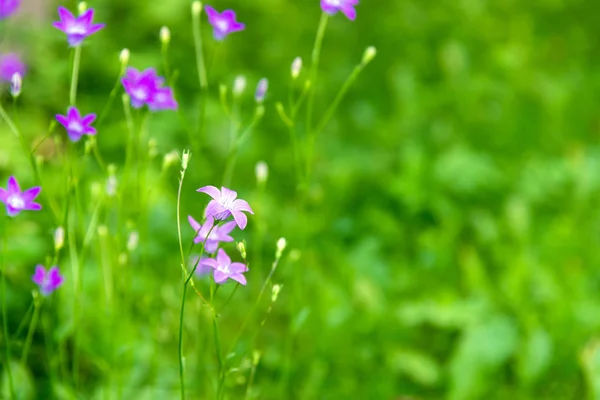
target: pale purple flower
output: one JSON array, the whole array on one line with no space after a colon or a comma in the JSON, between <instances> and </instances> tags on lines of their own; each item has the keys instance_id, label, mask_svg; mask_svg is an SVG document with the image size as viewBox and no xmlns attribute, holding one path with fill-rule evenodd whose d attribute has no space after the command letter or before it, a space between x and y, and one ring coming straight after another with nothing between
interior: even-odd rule
<instances>
[{"instance_id":1,"label":"pale purple flower","mask_svg":"<svg viewBox=\"0 0 600 400\"><path fill-rule=\"evenodd\" d=\"M189 268L192 269L196 266L196 268L194 272L197 276L202 277L208 274L212 271L212 267L208 265L203 264L203 261L209 258L210 257L202 257L200 261L199 260L199 255L195 254L190 256L189 263Z\"/></svg>"},{"instance_id":2,"label":"pale purple flower","mask_svg":"<svg viewBox=\"0 0 600 400\"><path fill-rule=\"evenodd\" d=\"M205 6L205 7L209 22L213 27L213 32L215 40L222 40L231 33L244 30L245 28L245 24L236 21L236 13L232 10L226 10L220 13L210 6Z\"/></svg>"},{"instance_id":3,"label":"pale purple flower","mask_svg":"<svg viewBox=\"0 0 600 400\"><path fill-rule=\"evenodd\" d=\"M60 274L59 270L57 266L51 267L47 272L43 265L37 265L35 271L34 275L32 277L33 282L40 286L40 291L44 296L48 296L50 294L55 290L62 285L64 279Z\"/></svg>"},{"instance_id":4,"label":"pale purple flower","mask_svg":"<svg viewBox=\"0 0 600 400\"><path fill-rule=\"evenodd\" d=\"M24 63L20 60L19 56L15 53L7 53L0 56L0 81L10 82L14 73L19 73L22 77L26 71L26 67Z\"/></svg>"},{"instance_id":5,"label":"pale purple flower","mask_svg":"<svg viewBox=\"0 0 600 400\"><path fill-rule=\"evenodd\" d=\"M7 18L16 12L21 2L21 0L0 0L0 20L3 19Z\"/></svg>"},{"instance_id":6,"label":"pale purple flower","mask_svg":"<svg viewBox=\"0 0 600 400\"><path fill-rule=\"evenodd\" d=\"M223 249L220 248L215 259L210 258L201 260L200 262L213 268L214 270L213 276L216 283L221 284L230 278L238 282L243 285L246 285L246 277L242 274L248 270L247 266L241 263L237 262L232 263L230 258Z\"/></svg>"},{"instance_id":7,"label":"pale purple flower","mask_svg":"<svg viewBox=\"0 0 600 400\"><path fill-rule=\"evenodd\" d=\"M257 103L261 103L263 102L267 92L268 88L268 80L267 78L264 78L260 79L257 85L255 95L255 99Z\"/></svg>"},{"instance_id":8,"label":"pale purple flower","mask_svg":"<svg viewBox=\"0 0 600 400\"><path fill-rule=\"evenodd\" d=\"M322 11L330 15L333 15L340 11L350 20L354 21L356 17L356 11L354 8L359 2L359 0L321 0L321 7Z\"/></svg>"},{"instance_id":9,"label":"pale purple flower","mask_svg":"<svg viewBox=\"0 0 600 400\"><path fill-rule=\"evenodd\" d=\"M7 185L7 189L5 189L0 187L0 201L5 203L8 216L14 217L20 212L24 210L39 211L43 207L39 204L32 201L37 197L41 190L41 187L34 187L22 192L15 177L10 175Z\"/></svg>"},{"instance_id":10,"label":"pale purple flower","mask_svg":"<svg viewBox=\"0 0 600 400\"><path fill-rule=\"evenodd\" d=\"M96 128L92 127L91 125L96 118L96 114L92 113L82 117L80 113L76 107L72 106L68 108L67 115L56 115L56 120L64 126L71 141L76 142L84 135L96 135Z\"/></svg>"},{"instance_id":11,"label":"pale purple flower","mask_svg":"<svg viewBox=\"0 0 600 400\"><path fill-rule=\"evenodd\" d=\"M245 200L237 199L237 193L234 191L224 187L220 190L214 186L206 186L199 189L196 191L205 193L212 197L212 200L208 204L205 211L205 215L207 218L212 216L216 220L223 220L232 215L239 228L243 230L247 224L247 216L242 212L247 212L254 214L248 203Z\"/></svg>"},{"instance_id":12,"label":"pale purple flower","mask_svg":"<svg viewBox=\"0 0 600 400\"><path fill-rule=\"evenodd\" d=\"M53 26L67 34L67 39L70 46L73 47L77 46L82 43L85 38L105 27L105 24L93 24L92 22L94 14L94 10L90 8L77 18L67 9L63 7L58 7L58 13L61 21L53 22Z\"/></svg>"},{"instance_id":13,"label":"pale purple flower","mask_svg":"<svg viewBox=\"0 0 600 400\"><path fill-rule=\"evenodd\" d=\"M135 68L129 67L121 81L125 90L130 97L132 107L136 108L140 108L146 105L153 111L168 109L177 109L178 105L174 99L172 90L167 87L162 87L165 81L164 78L159 76L154 68L148 68L141 72Z\"/></svg>"},{"instance_id":14,"label":"pale purple flower","mask_svg":"<svg viewBox=\"0 0 600 400\"><path fill-rule=\"evenodd\" d=\"M228 222L221 226L214 227L214 218L208 216L204 225L200 225L192 216L188 216L189 223L196 233L196 237L194 239L194 243L204 243L204 250L208 253L214 253L217 249L219 245L219 242L232 242L233 238L229 234L237 224L233 221Z\"/></svg>"}]
</instances>

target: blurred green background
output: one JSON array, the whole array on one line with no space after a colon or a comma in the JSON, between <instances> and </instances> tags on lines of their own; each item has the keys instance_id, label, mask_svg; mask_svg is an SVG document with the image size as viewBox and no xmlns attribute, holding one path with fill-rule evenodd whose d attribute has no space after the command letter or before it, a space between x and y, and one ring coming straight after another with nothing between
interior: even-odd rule
<instances>
[{"instance_id":1,"label":"blurred green background","mask_svg":"<svg viewBox=\"0 0 600 400\"><path fill-rule=\"evenodd\" d=\"M512 0L361 1L355 23L339 14L330 19L323 46L316 99L316 115L324 111L370 44L379 52L346 97L333 121L318 138L314 173L306 204L301 206L296 189L289 136L273 105L286 100L290 86L289 66L300 55L308 67L320 12L318 0L216 1L209 3L219 10L232 7L248 28L216 46L204 18L203 34L207 57L211 59L207 125L186 177L181 214L200 217L209 198L194 191L202 185L220 185L228 144L228 122L217 97L217 84L231 85L236 75L246 75L249 87L244 99L246 117L252 116L254 84L263 76L270 79L265 118L242 147L231 187L256 210L247 229L235 238L248 241L249 286L240 288L220 317L223 347L231 346L273 263L276 238L286 237L289 245L272 280L284 286L261 329L271 301L267 292L228 361L228 398L244 398L255 351L261 353L248 399L600 399L600 256L595 246L600 238L600 128L598 87L600 80L599 3L589 0ZM159 155L148 161L148 232L123 264L128 231L116 231L108 200L100 212L100 220L110 228L110 238L96 237L86 260L80 338L80 377L77 383L70 378L68 362L45 353L49 336L53 354L70 354L73 347L72 290L67 252L60 261L68 281L44 307L47 329L36 332L29 366L15 363L24 398L62 398L178 398L177 321L181 293L175 209L178 167L162 171L162 154L190 147L190 140L176 112L160 112L150 117L145 138L154 138ZM177 73L174 85L183 115L194 125L200 103L188 1L160 2L99 0L87 2L108 26L85 42L77 105L85 113L101 111L120 71L118 52L128 47L133 67L163 70L158 33L163 24L171 29L169 64ZM18 109L20 125L31 142L43 137L55 113L64 113L68 104L70 57L63 33L51 27L57 4L25 2L21 16L3 22L2 51L19 50L30 67ZM45 213L24 215L11 222L8 257L10 329L15 332L29 304L33 266L52 254L53 219L45 204ZM213 398L216 363L210 318L196 297L189 298L185 338L189 398ZM119 97L98 129L98 145L106 161L122 167L128 137ZM13 173L29 187L35 182L17 141L1 123L0 172L3 180ZM86 217L81 223L81 241L97 201L90 184L104 185L106 176L90 156L80 183ZM42 147L44 179L57 185L44 189L60 200L62 151L47 141ZM102 278L102 263L113 264L115 285L113 310L107 304ZM255 184L254 165L261 159L269 165L269 179L264 190ZM139 230L144 220L131 208L129 230ZM228 284L220 294L223 305L234 285ZM51 374L58 376L59 388L50 388ZM186 242L193 235L183 219Z\"/></svg>"}]
</instances>

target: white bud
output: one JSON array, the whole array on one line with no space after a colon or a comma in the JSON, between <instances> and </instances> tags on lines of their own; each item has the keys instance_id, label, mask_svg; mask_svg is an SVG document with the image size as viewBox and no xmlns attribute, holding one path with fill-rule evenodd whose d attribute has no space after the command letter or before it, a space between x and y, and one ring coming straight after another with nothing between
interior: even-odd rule
<instances>
[{"instance_id":1,"label":"white bud","mask_svg":"<svg viewBox=\"0 0 600 400\"><path fill-rule=\"evenodd\" d=\"M20 95L22 87L22 77L20 73L19 72L15 72L11 77L11 83L10 92L13 98L17 98Z\"/></svg>"},{"instance_id":2,"label":"white bud","mask_svg":"<svg viewBox=\"0 0 600 400\"><path fill-rule=\"evenodd\" d=\"M302 58L300 57L296 57L293 61L291 65L291 75L294 80L299 77L302 67Z\"/></svg>"},{"instance_id":3,"label":"white bud","mask_svg":"<svg viewBox=\"0 0 600 400\"><path fill-rule=\"evenodd\" d=\"M182 165L182 169L185 170L187 169L191 155L190 151L187 149L182 152L182 159L181 157Z\"/></svg>"},{"instance_id":4,"label":"white bud","mask_svg":"<svg viewBox=\"0 0 600 400\"><path fill-rule=\"evenodd\" d=\"M124 68L128 65L130 57L130 53L129 49L125 48L123 49L122 49L119 55L119 60L123 68Z\"/></svg>"},{"instance_id":5,"label":"white bud","mask_svg":"<svg viewBox=\"0 0 600 400\"><path fill-rule=\"evenodd\" d=\"M363 65L364 64L366 64L373 60L374 57L376 56L377 52L376 48L373 46L369 46L364 52L362 60Z\"/></svg>"},{"instance_id":6,"label":"white bud","mask_svg":"<svg viewBox=\"0 0 600 400\"><path fill-rule=\"evenodd\" d=\"M78 12L80 15L85 13L87 10L87 3L85 2L80 2L78 5Z\"/></svg>"},{"instance_id":7,"label":"white bud","mask_svg":"<svg viewBox=\"0 0 600 400\"><path fill-rule=\"evenodd\" d=\"M131 232L128 238L127 245L127 249L130 253L134 251L137 247L139 242L139 233L136 231L132 231L134 232Z\"/></svg>"},{"instance_id":8,"label":"white bud","mask_svg":"<svg viewBox=\"0 0 600 400\"><path fill-rule=\"evenodd\" d=\"M265 184L267 181L269 172L268 167L268 165L263 161L258 161L255 167L255 173L256 179L258 184Z\"/></svg>"},{"instance_id":9,"label":"white bud","mask_svg":"<svg viewBox=\"0 0 600 400\"><path fill-rule=\"evenodd\" d=\"M287 245L287 243L286 239L282 237L277 241L276 250L276 259L280 259L283 252Z\"/></svg>"},{"instance_id":10,"label":"white bud","mask_svg":"<svg viewBox=\"0 0 600 400\"><path fill-rule=\"evenodd\" d=\"M246 88L247 82L245 77L241 75L240 75L235 78L233 86L233 94L235 97L239 97L245 90Z\"/></svg>"},{"instance_id":11,"label":"white bud","mask_svg":"<svg viewBox=\"0 0 600 400\"><path fill-rule=\"evenodd\" d=\"M54 235L54 242L55 250L57 251L63 248L64 244L65 236L65 232L64 227L60 226L55 230Z\"/></svg>"},{"instance_id":12,"label":"white bud","mask_svg":"<svg viewBox=\"0 0 600 400\"><path fill-rule=\"evenodd\" d=\"M163 26L162 28L161 26L159 37L160 35L160 40L163 45L168 45L170 41L171 36L169 28L167 26Z\"/></svg>"},{"instance_id":13,"label":"white bud","mask_svg":"<svg viewBox=\"0 0 600 400\"><path fill-rule=\"evenodd\" d=\"M193 1L191 9L192 9L192 14L195 16L199 16L202 10L202 3L199 1Z\"/></svg>"},{"instance_id":14,"label":"white bud","mask_svg":"<svg viewBox=\"0 0 600 400\"><path fill-rule=\"evenodd\" d=\"M279 294L282 287L283 286L279 284L275 284L272 289L271 301L274 303L277 299Z\"/></svg>"},{"instance_id":15,"label":"white bud","mask_svg":"<svg viewBox=\"0 0 600 400\"><path fill-rule=\"evenodd\" d=\"M245 242L242 241L237 243L236 246L242 257L245 261L247 255L245 246Z\"/></svg>"}]
</instances>

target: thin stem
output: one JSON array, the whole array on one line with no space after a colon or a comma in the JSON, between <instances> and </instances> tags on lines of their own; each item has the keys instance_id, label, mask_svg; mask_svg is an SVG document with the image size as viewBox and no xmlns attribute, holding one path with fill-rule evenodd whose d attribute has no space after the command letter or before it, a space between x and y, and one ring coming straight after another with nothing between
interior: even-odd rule
<instances>
[{"instance_id":1,"label":"thin stem","mask_svg":"<svg viewBox=\"0 0 600 400\"><path fill-rule=\"evenodd\" d=\"M179 183L177 198L176 215L177 213L177 228L181 259L182 277L182 281L183 289L181 306L180 310L179 327L179 344L178 348L179 358L179 368L181 392L181 399L185 400L185 386L184 367L183 344L183 325L185 302L187 290L186 272L185 263L185 256L183 250L183 245L181 231L181 220L180 216L181 202L181 195L187 164L188 163L184 162ZM184 154L183 157L188 157L189 155Z\"/></svg>"},{"instance_id":2,"label":"thin stem","mask_svg":"<svg viewBox=\"0 0 600 400\"><path fill-rule=\"evenodd\" d=\"M323 11L319 24L314 46L312 52L311 67L309 76L310 88L311 89L308 100L307 111L307 119L306 123L307 127L307 132L311 133L312 127L312 120L317 76L322 43L328 20L328 15Z\"/></svg>"},{"instance_id":3,"label":"thin stem","mask_svg":"<svg viewBox=\"0 0 600 400\"><path fill-rule=\"evenodd\" d=\"M218 327L217 316L213 309L212 315L213 317L213 337L217 356L219 371L219 377L217 391L217 400L221 399L223 396L223 390L224 382L225 378L223 368L223 360L220 341L220 337Z\"/></svg>"},{"instance_id":4,"label":"thin stem","mask_svg":"<svg viewBox=\"0 0 600 400\"><path fill-rule=\"evenodd\" d=\"M33 335L36 329L39 318L42 302L37 293L33 295L37 297L34 300L34 304L35 306L34 311L29 328L21 358L21 364L25 366L29 352L33 338Z\"/></svg>"},{"instance_id":5,"label":"thin stem","mask_svg":"<svg viewBox=\"0 0 600 400\"><path fill-rule=\"evenodd\" d=\"M8 247L8 217L6 217L4 230L2 270L1 273L1 292L2 312L3 328L5 355L5 366L8 379L10 393L12 399L16 399L16 394L14 390L10 357L10 340L9 335L6 302L6 285L5 280L7 260L6 259L6 255Z\"/></svg>"},{"instance_id":6,"label":"thin stem","mask_svg":"<svg viewBox=\"0 0 600 400\"><path fill-rule=\"evenodd\" d=\"M196 65L198 73L200 87L203 90L208 88L207 74L205 66L201 33L201 24L200 13L192 13L192 23L193 37L195 49L196 61Z\"/></svg>"},{"instance_id":7,"label":"thin stem","mask_svg":"<svg viewBox=\"0 0 600 400\"><path fill-rule=\"evenodd\" d=\"M79 45L75 47L71 82L70 93L69 99L70 105L75 106L76 102L76 98L78 79L80 65L81 53L81 46Z\"/></svg>"}]
</instances>

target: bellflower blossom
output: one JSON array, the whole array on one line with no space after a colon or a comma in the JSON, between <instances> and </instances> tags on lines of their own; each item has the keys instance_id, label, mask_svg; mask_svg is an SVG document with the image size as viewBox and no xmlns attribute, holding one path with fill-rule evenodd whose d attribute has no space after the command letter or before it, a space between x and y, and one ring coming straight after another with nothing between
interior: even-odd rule
<instances>
[{"instance_id":1,"label":"bellflower blossom","mask_svg":"<svg viewBox=\"0 0 600 400\"><path fill-rule=\"evenodd\" d=\"M213 34L215 39L219 41L224 39L225 37L234 32L245 30L245 24L236 21L236 13L232 10L225 10L221 13L217 12L213 7L207 5L205 7L209 22L213 27Z\"/></svg>"},{"instance_id":2,"label":"bellflower blossom","mask_svg":"<svg viewBox=\"0 0 600 400\"><path fill-rule=\"evenodd\" d=\"M73 47L80 45L85 38L105 27L105 24L93 24L92 22L94 14L94 10L90 8L77 18L67 9L63 7L58 7L58 13L61 20L53 23L53 26L67 34L67 39L70 46Z\"/></svg>"},{"instance_id":3,"label":"bellflower blossom","mask_svg":"<svg viewBox=\"0 0 600 400\"><path fill-rule=\"evenodd\" d=\"M20 213L20 211L26 210L37 211L42 209L41 205L33 201L41 191L41 187L34 187L22 192L16 179L14 176L10 176L8 180L7 189L5 189L0 187L0 201L5 203L8 216L13 217Z\"/></svg>"},{"instance_id":4,"label":"bellflower blossom","mask_svg":"<svg viewBox=\"0 0 600 400\"><path fill-rule=\"evenodd\" d=\"M153 111L168 109L176 110L178 105L173 96L172 90L167 87L162 87L165 81L164 78L159 76L154 68L148 68L141 72L135 68L129 67L121 81L125 90L130 97L132 107L136 108L140 108L145 105L148 105L149 109Z\"/></svg>"},{"instance_id":5,"label":"bellflower blossom","mask_svg":"<svg viewBox=\"0 0 600 400\"><path fill-rule=\"evenodd\" d=\"M10 82L14 73L19 73L22 77L26 71L26 67L24 63L20 60L19 56L15 53L7 53L0 56L0 81Z\"/></svg>"},{"instance_id":6,"label":"bellflower blossom","mask_svg":"<svg viewBox=\"0 0 600 400\"><path fill-rule=\"evenodd\" d=\"M92 113L82 117L80 113L76 107L72 106L68 110L67 115L56 115L56 120L64 126L71 141L76 142L80 140L83 135L96 135L96 128L92 127L91 125L96 118L96 114Z\"/></svg>"},{"instance_id":7,"label":"bellflower blossom","mask_svg":"<svg viewBox=\"0 0 600 400\"><path fill-rule=\"evenodd\" d=\"M188 216L188 220L197 235L194 239L194 243L204 243L204 248L207 253L214 253L217 249L219 245L219 242L232 242L233 238L229 234L237 224L233 221L228 222L221 226L214 227L214 217L208 217L204 225L200 225L192 216Z\"/></svg>"},{"instance_id":8,"label":"bellflower blossom","mask_svg":"<svg viewBox=\"0 0 600 400\"><path fill-rule=\"evenodd\" d=\"M33 282L39 285L42 295L47 296L55 290L62 285L64 279L60 274L58 267L56 266L51 267L47 272L43 265L37 265L34 275L32 277Z\"/></svg>"},{"instance_id":9,"label":"bellflower blossom","mask_svg":"<svg viewBox=\"0 0 600 400\"><path fill-rule=\"evenodd\" d=\"M359 4L359 0L321 0L321 7L322 11L330 15L333 15L340 11L350 20L354 21L356 17L356 11L353 7Z\"/></svg>"},{"instance_id":10,"label":"bellflower blossom","mask_svg":"<svg viewBox=\"0 0 600 400\"><path fill-rule=\"evenodd\" d=\"M232 215L239 228L243 230L247 224L247 216L242 212L247 212L254 214L246 200L237 199L237 193L234 191L224 187L220 190L214 186L206 186L198 189L197 191L205 193L212 197L212 200L208 204L205 211L205 217L214 217L215 220L223 220Z\"/></svg>"},{"instance_id":11,"label":"bellflower blossom","mask_svg":"<svg viewBox=\"0 0 600 400\"><path fill-rule=\"evenodd\" d=\"M0 20L3 19L7 18L16 12L19 6L20 6L21 0L0 0Z\"/></svg>"},{"instance_id":12,"label":"bellflower blossom","mask_svg":"<svg viewBox=\"0 0 600 400\"><path fill-rule=\"evenodd\" d=\"M213 276L216 283L221 284L230 278L238 282L243 285L246 285L246 279L243 273L248 271L247 265L237 262L232 263L230 258L223 249L220 248L215 259L211 258L203 259L200 262L213 268L214 270Z\"/></svg>"}]
</instances>

